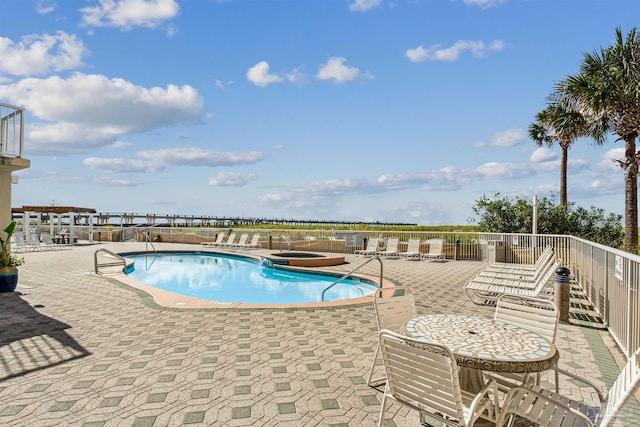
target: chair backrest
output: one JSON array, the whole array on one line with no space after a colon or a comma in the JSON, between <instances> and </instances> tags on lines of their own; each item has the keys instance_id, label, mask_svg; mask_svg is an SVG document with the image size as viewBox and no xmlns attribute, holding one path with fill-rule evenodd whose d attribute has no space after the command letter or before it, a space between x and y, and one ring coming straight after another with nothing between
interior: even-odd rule
<instances>
[{"instance_id":1,"label":"chair backrest","mask_svg":"<svg viewBox=\"0 0 640 427\"><path fill-rule=\"evenodd\" d=\"M556 305L553 301L532 297L506 294L501 296L497 299L494 320L503 322L529 330L536 333L551 342L554 342L559 318L559 312Z\"/></svg>"},{"instance_id":2,"label":"chair backrest","mask_svg":"<svg viewBox=\"0 0 640 427\"><path fill-rule=\"evenodd\" d=\"M231 232L228 237L226 243L227 244L233 244L235 240L236 233L235 232Z\"/></svg>"},{"instance_id":3,"label":"chair backrest","mask_svg":"<svg viewBox=\"0 0 640 427\"><path fill-rule=\"evenodd\" d=\"M35 246L39 246L41 243L37 234L30 234L29 237L29 244Z\"/></svg>"},{"instance_id":4,"label":"chair backrest","mask_svg":"<svg viewBox=\"0 0 640 427\"><path fill-rule=\"evenodd\" d=\"M239 245L245 245L248 237L248 233L242 233L240 237L238 242L236 243Z\"/></svg>"},{"instance_id":5,"label":"chair backrest","mask_svg":"<svg viewBox=\"0 0 640 427\"><path fill-rule=\"evenodd\" d=\"M219 232L215 241L216 244L220 244L223 243L224 235L225 235L224 232Z\"/></svg>"},{"instance_id":6,"label":"chair backrest","mask_svg":"<svg viewBox=\"0 0 640 427\"><path fill-rule=\"evenodd\" d=\"M406 252L409 253L419 253L420 251L420 245L421 241L420 238L410 238L407 245L407 249Z\"/></svg>"},{"instance_id":7,"label":"chair backrest","mask_svg":"<svg viewBox=\"0 0 640 427\"><path fill-rule=\"evenodd\" d=\"M380 345L383 357L387 380L388 393L399 402L426 412L442 414L446 417L454 417L464 426L465 420L458 375L458 370L454 356L447 347L438 344L425 342L406 337L387 330L382 330L379 334Z\"/></svg>"},{"instance_id":8,"label":"chair backrest","mask_svg":"<svg viewBox=\"0 0 640 427\"><path fill-rule=\"evenodd\" d=\"M408 321L418 316L414 297L406 287L390 287L377 289L373 295L374 309L376 316L378 330L387 329L397 332L401 332Z\"/></svg>"},{"instance_id":9,"label":"chair backrest","mask_svg":"<svg viewBox=\"0 0 640 427\"><path fill-rule=\"evenodd\" d=\"M368 239L366 249L368 251L373 251L377 250L378 246L379 238L375 237Z\"/></svg>"},{"instance_id":10,"label":"chair backrest","mask_svg":"<svg viewBox=\"0 0 640 427\"><path fill-rule=\"evenodd\" d=\"M257 246L260 238L260 234L258 233L257 233L253 235L251 240L249 244L252 246Z\"/></svg>"},{"instance_id":11,"label":"chair backrest","mask_svg":"<svg viewBox=\"0 0 640 427\"><path fill-rule=\"evenodd\" d=\"M13 235L15 243L17 247L26 247L27 245L26 241L25 240L24 235L20 233L17 233Z\"/></svg>"},{"instance_id":12,"label":"chair backrest","mask_svg":"<svg viewBox=\"0 0 640 427\"><path fill-rule=\"evenodd\" d=\"M535 264L534 265L536 269L538 269L542 267L548 262L550 258L553 258L553 253L554 255L553 248L550 246L546 246L545 248L538 258Z\"/></svg>"},{"instance_id":13,"label":"chair backrest","mask_svg":"<svg viewBox=\"0 0 640 427\"><path fill-rule=\"evenodd\" d=\"M50 234L48 233L43 232L42 234L41 232L41 236L45 244L50 245L55 245L55 241L54 243L53 240Z\"/></svg>"},{"instance_id":14,"label":"chair backrest","mask_svg":"<svg viewBox=\"0 0 640 427\"><path fill-rule=\"evenodd\" d=\"M399 238L389 238L387 242L387 245L386 252L397 252L398 250Z\"/></svg>"},{"instance_id":15,"label":"chair backrest","mask_svg":"<svg viewBox=\"0 0 640 427\"><path fill-rule=\"evenodd\" d=\"M625 366L608 392L606 401L599 416L599 427L605 427L609 426L616 420L623 415L621 412L623 408L629 401L640 387L640 348L638 348L630 358Z\"/></svg>"},{"instance_id":16,"label":"chair backrest","mask_svg":"<svg viewBox=\"0 0 640 427\"><path fill-rule=\"evenodd\" d=\"M431 255L441 255L443 252L443 239L430 239L429 242L429 247L428 254Z\"/></svg>"}]
</instances>

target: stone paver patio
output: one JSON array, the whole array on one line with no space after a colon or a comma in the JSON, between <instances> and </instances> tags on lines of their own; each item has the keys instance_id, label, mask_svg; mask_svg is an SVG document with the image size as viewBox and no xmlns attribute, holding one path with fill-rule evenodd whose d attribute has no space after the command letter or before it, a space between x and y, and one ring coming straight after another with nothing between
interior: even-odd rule
<instances>
[{"instance_id":1,"label":"stone paver patio","mask_svg":"<svg viewBox=\"0 0 640 427\"><path fill-rule=\"evenodd\" d=\"M316 309L187 309L159 307L147 294L93 273L93 254L99 247L119 252L145 249L142 243L106 243L88 246L76 246L71 250L24 253L27 263L21 267L18 293L0 295L0 426L166 426L189 425L224 426L373 426L377 421L382 392L365 385L376 344L376 325L372 304ZM401 260L384 260L384 277L400 285L410 286L417 299L419 313L461 313L491 318L494 309L473 305L462 289L465 282L484 267L484 263L471 261L438 262ZM612 361L617 352L605 332L561 323L556 341L561 354L560 365L607 387L617 367ZM419 426L417 413L393 403L389 408L385 426ZM561 382L564 393L591 400L591 392L569 381ZM364 260L347 254L349 264L331 268L335 271L348 272ZM156 244L158 249L201 249L190 245ZM379 266L371 262L363 271L377 276Z\"/></svg>"}]
</instances>

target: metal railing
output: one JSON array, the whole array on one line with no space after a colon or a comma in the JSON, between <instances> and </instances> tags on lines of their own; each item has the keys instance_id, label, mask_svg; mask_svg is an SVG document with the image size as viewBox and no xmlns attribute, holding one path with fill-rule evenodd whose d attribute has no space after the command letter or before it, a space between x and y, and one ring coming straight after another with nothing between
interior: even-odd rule
<instances>
[{"instance_id":1,"label":"metal railing","mask_svg":"<svg viewBox=\"0 0 640 427\"><path fill-rule=\"evenodd\" d=\"M545 235L457 232L436 232L360 230L356 232L383 238L400 237L399 251L406 251L406 242L412 237L420 238L423 243L421 251L426 252L429 239L437 238L444 239L444 255L449 259L488 261L498 261L533 264L547 245L552 246L557 257L561 259L562 266L569 268L576 281L582 288L598 314L606 324L613 338L628 357L640 344L640 257L623 251L567 235ZM349 232L329 230L272 230L243 228L243 231L262 234L261 244L264 249L281 250L300 248L311 251L325 252L350 253L363 248L363 244L356 240L344 236ZM222 229L218 228L186 227L153 227L151 232L163 242L197 244L209 240ZM84 226L74 226L75 237L88 241L91 231L94 240L122 241L122 227Z\"/></svg>"},{"instance_id":2,"label":"metal railing","mask_svg":"<svg viewBox=\"0 0 640 427\"><path fill-rule=\"evenodd\" d=\"M95 273L100 275L104 274L101 270L101 268L108 267L117 267L122 266L122 271L126 270L126 262L125 258L120 255L106 249L102 248L95 251L94 256L94 269ZM104 253L111 258L113 258L108 261L99 263L98 258L99 253Z\"/></svg>"},{"instance_id":3,"label":"metal railing","mask_svg":"<svg viewBox=\"0 0 640 427\"><path fill-rule=\"evenodd\" d=\"M24 109L16 106L0 103L0 156L19 157L23 157L24 137Z\"/></svg>"},{"instance_id":4,"label":"metal railing","mask_svg":"<svg viewBox=\"0 0 640 427\"><path fill-rule=\"evenodd\" d=\"M373 260L377 260L380 264L380 268L379 287L382 287L383 281L383 264L381 258L377 256L370 258L349 272L342 276L333 283L323 290L321 297L321 301L324 301L325 293L334 286L345 280L357 271Z\"/></svg>"}]
</instances>

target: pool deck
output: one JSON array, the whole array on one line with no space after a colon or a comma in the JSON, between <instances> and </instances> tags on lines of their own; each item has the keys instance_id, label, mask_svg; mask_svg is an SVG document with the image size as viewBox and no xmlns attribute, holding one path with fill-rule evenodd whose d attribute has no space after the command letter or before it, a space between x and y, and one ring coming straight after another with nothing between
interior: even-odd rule
<instances>
[{"instance_id":1,"label":"pool deck","mask_svg":"<svg viewBox=\"0 0 640 427\"><path fill-rule=\"evenodd\" d=\"M0 426L167 426L190 425L217 426L373 426L377 421L382 392L365 385L376 345L376 325L372 303L328 308L229 309L225 308L172 308L160 306L147 294L108 277L93 274L93 253L101 247L116 252L144 250L144 243L105 243L58 251L25 253L26 264L20 268L19 285L14 294L0 294ZM463 292L463 285L486 264L475 261L446 261L383 260L384 278L413 289L421 314L448 313L492 317L493 308L474 305ZM559 324L557 342L562 367L599 383L606 389L617 374L620 354L605 331L568 324ZM417 413L394 403L387 409L386 426L419 426ZM593 399L589 390L566 380L562 382L562 392L582 399ZM366 259L346 254L349 264L327 268L345 274ZM200 250L200 246L156 243L157 249ZM362 269L365 274L379 275L379 263L370 263ZM626 418L624 426L640 426L639 416ZM249 251L253 256L268 251Z\"/></svg>"}]
</instances>

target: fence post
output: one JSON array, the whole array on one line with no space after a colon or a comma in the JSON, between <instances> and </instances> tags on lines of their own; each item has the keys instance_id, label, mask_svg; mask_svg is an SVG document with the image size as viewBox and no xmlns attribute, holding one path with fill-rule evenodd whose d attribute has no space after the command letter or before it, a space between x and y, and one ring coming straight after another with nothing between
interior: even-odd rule
<instances>
[{"instance_id":1,"label":"fence post","mask_svg":"<svg viewBox=\"0 0 640 427\"><path fill-rule=\"evenodd\" d=\"M556 270L556 276L554 290L554 301L559 311L559 321L569 323L570 290L570 269L563 267L561 267Z\"/></svg>"}]
</instances>

